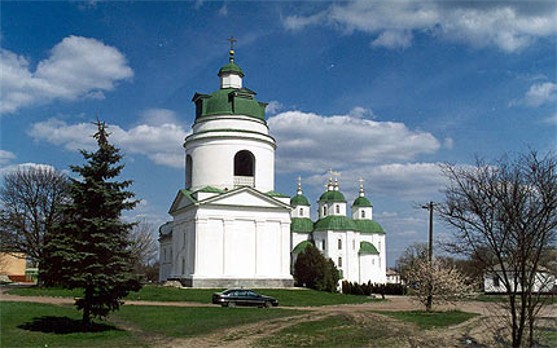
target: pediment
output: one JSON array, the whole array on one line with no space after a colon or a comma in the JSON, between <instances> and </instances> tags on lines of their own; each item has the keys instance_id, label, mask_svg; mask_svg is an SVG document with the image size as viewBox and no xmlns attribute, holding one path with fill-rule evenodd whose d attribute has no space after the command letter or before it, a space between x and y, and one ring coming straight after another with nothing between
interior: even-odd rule
<instances>
[{"instance_id":1,"label":"pediment","mask_svg":"<svg viewBox=\"0 0 557 348\"><path fill-rule=\"evenodd\" d=\"M169 210L169 214L172 214L177 211L192 205L195 203L193 197L192 198L188 191L184 190L179 190Z\"/></svg>"},{"instance_id":2,"label":"pediment","mask_svg":"<svg viewBox=\"0 0 557 348\"><path fill-rule=\"evenodd\" d=\"M243 188L237 189L203 201L199 202L200 205L216 205L233 206L237 207L241 206L248 207L275 208L287 209L290 210L290 206L278 200L268 196L252 188L244 187Z\"/></svg>"}]
</instances>

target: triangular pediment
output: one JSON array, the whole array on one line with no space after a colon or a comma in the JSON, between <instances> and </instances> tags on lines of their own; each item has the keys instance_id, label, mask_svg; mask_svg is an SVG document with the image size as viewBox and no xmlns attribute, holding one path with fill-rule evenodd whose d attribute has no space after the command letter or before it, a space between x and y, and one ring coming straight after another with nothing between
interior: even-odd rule
<instances>
[{"instance_id":1,"label":"triangular pediment","mask_svg":"<svg viewBox=\"0 0 557 348\"><path fill-rule=\"evenodd\" d=\"M200 205L219 205L241 207L273 208L287 209L291 209L290 205L284 203L276 199L249 187L242 187L199 202Z\"/></svg>"},{"instance_id":2,"label":"triangular pediment","mask_svg":"<svg viewBox=\"0 0 557 348\"><path fill-rule=\"evenodd\" d=\"M192 205L195 204L195 199L192 197L190 192L186 190L179 190L169 210L169 213L172 214L177 211Z\"/></svg>"}]
</instances>

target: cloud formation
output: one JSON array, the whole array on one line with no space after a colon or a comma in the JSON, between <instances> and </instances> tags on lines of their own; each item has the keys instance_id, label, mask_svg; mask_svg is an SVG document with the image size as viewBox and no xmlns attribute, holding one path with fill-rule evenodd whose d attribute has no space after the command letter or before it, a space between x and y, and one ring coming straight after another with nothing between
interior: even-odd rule
<instances>
[{"instance_id":1,"label":"cloud formation","mask_svg":"<svg viewBox=\"0 0 557 348\"><path fill-rule=\"evenodd\" d=\"M62 100L74 100L82 98L89 98L100 99L104 98L104 92L113 90L118 81L128 79L133 76L133 70L128 66L125 56L115 48L94 39L71 35L65 38L51 49L49 57L41 61L33 71L29 62L25 57L4 49L0 50L0 84L2 84L0 114L13 113L23 107L50 102L57 99Z\"/></svg>"},{"instance_id":2,"label":"cloud formation","mask_svg":"<svg viewBox=\"0 0 557 348\"><path fill-rule=\"evenodd\" d=\"M361 116L367 113L358 108L348 115L325 116L297 111L284 112L269 118L268 122L272 135L276 138L279 145L277 151L277 169L281 172L293 172L320 173L331 167L338 170L365 165L413 159L419 155L433 153L440 148L440 142L430 133L410 130L403 123L391 122L382 122L366 119Z\"/></svg>"},{"instance_id":3,"label":"cloud formation","mask_svg":"<svg viewBox=\"0 0 557 348\"><path fill-rule=\"evenodd\" d=\"M144 155L155 163L169 167L180 168L184 166L183 142L188 132L182 127L172 123L167 123L156 125L143 123L126 130L117 125L109 125L108 130L111 134L111 141L122 149L124 153ZM92 135L96 130L94 125L90 123L69 124L59 119L54 118L46 121L36 123L32 125L28 133L35 141L43 141L63 147L68 150L75 151L79 149L94 150L96 145ZM156 111L145 111L149 114Z\"/></svg>"},{"instance_id":4,"label":"cloud formation","mask_svg":"<svg viewBox=\"0 0 557 348\"><path fill-rule=\"evenodd\" d=\"M550 1L532 1L528 2L512 1L473 1L469 2L451 1L441 1L421 2L409 0L399 1L375 1L359 0L346 3L333 4L324 11L306 16L290 16L285 18L283 24L289 30L301 30L308 26L325 24L340 28L346 32L359 31L367 33L374 37L371 42L372 47L401 48L409 47L414 33L422 33L452 41L464 42L475 47L495 46L507 52L515 52L532 44L536 39L557 34L557 5Z\"/></svg>"},{"instance_id":5,"label":"cloud formation","mask_svg":"<svg viewBox=\"0 0 557 348\"><path fill-rule=\"evenodd\" d=\"M545 82L541 83L537 83L532 85L526 93L524 99L524 103L529 106L533 107L537 107L545 104L553 102L557 100L557 84L552 82Z\"/></svg>"}]
</instances>

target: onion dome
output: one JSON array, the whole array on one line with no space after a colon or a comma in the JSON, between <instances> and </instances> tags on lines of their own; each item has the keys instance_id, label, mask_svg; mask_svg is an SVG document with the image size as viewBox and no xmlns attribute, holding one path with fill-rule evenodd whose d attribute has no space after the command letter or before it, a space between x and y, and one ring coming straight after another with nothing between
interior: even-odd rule
<instances>
[{"instance_id":1,"label":"onion dome","mask_svg":"<svg viewBox=\"0 0 557 348\"><path fill-rule=\"evenodd\" d=\"M365 194L363 186L363 180L361 177L359 180L360 184L359 191L359 197L357 197L352 206L353 207L358 207L362 208L373 207L371 202L365 197Z\"/></svg>"}]
</instances>

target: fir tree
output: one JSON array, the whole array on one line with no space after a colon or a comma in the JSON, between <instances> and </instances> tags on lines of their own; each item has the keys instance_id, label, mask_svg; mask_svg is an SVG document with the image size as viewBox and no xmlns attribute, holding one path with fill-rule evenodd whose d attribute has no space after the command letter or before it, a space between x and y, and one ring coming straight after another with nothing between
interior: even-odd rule
<instances>
[{"instance_id":1,"label":"fir tree","mask_svg":"<svg viewBox=\"0 0 557 348\"><path fill-rule=\"evenodd\" d=\"M337 285L340 278L339 271L333 261L325 257L313 244L309 244L297 257L294 267L294 277L297 286L301 286L315 289L320 291L335 292L337 291Z\"/></svg>"},{"instance_id":2,"label":"fir tree","mask_svg":"<svg viewBox=\"0 0 557 348\"><path fill-rule=\"evenodd\" d=\"M124 167L119 163L122 157L119 153L119 149L109 143L105 124L97 120L97 131L94 135L98 145L97 152L81 151L87 163L82 166L71 166L72 171L80 175L81 180L72 179L70 190L71 201L63 207L66 218L57 228L56 232L47 247L49 262L47 276L51 277L51 282L70 289L80 288L84 290L84 296L76 301L77 309L83 311L83 324L86 330L91 327L91 319L96 317L102 319L112 311L117 310L122 303L121 299L127 295L129 291L138 291L142 285L132 271L128 234L133 224L121 222L121 213L134 207L137 202L133 200L134 194L126 189L132 181L114 181Z\"/></svg>"}]
</instances>

